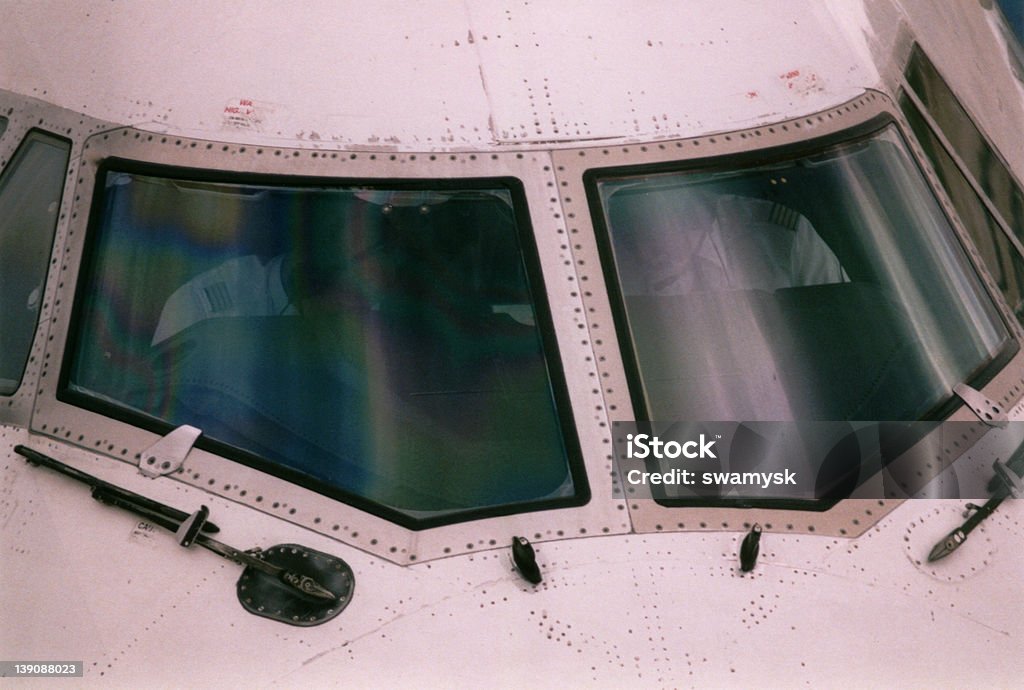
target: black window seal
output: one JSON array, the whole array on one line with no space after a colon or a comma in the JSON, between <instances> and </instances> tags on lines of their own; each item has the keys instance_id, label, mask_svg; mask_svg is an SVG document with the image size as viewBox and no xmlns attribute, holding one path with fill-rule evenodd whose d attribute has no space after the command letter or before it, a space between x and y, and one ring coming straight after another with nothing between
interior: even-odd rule
<instances>
[{"instance_id":1,"label":"black window seal","mask_svg":"<svg viewBox=\"0 0 1024 690\"><path fill-rule=\"evenodd\" d=\"M98 252L97 239L104 215L106 193L104 181L108 173L119 172L195 182L203 182L316 188L353 187L391 191L441 190L464 191L500 188L507 190L511 196L517 236L525 268L555 408L575 493L571 496L485 507L423 518L417 518L347 491L325 486L322 482L233 445L202 436L196 441L196 447L325 496L413 531L490 518L581 506L590 502L591 496L564 368L558 346L524 187L518 178L510 176L460 178L395 178L335 177L239 172L168 165L109 156L98 164L72 312L62 359L56 394L58 400L162 436L173 430L175 425L163 420L70 388L70 375L81 332L86 287L95 267Z\"/></svg>"},{"instance_id":2,"label":"black window seal","mask_svg":"<svg viewBox=\"0 0 1024 690\"><path fill-rule=\"evenodd\" d=\"M892 114L881 113L863 122L835 133L791 143L722 156L713 155L676 161L586 169L583 176L602 272L607 290L630 397L637 422L652 421L647 408L636 353L631 341L624 299L617 274L608 226L597 184L602 179L619 176L637 176L684 172L719 172L792 160L802 155L837 145L866 140L893 124L904 139L908 136ZM786 509L825 512L847 497L827 495L816 499L786 499L654 498L655 502L666 507L702 507ZM980 390L994 378L1016 354L1020 348L1005 314L997 306L996 311L1007 334L998 353L980 365L964 382ZM945 420L965 404L950 389L948 398L925 413L921 420ZM984 268L975 264L959 233L954 233L957 244L991 302L995 299L980 272ZM913 162L929 186L930 180L921 167L921 163L908 145ZM955 226L944 205L938 203L951 228ZM930 186L933 196L938 192Z\"/></svg>"}]
</instances>

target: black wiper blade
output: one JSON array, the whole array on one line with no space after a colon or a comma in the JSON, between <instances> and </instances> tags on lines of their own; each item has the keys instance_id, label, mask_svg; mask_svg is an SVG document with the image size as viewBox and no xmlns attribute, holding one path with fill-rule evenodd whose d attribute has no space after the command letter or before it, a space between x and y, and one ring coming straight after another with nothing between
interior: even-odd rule
<instances>
[{"instance_id":1,"label":"black wiper blade","mask_svg":"<svg viewBox=\"0 0 1024 690\"><path fill-rule=\"evenodd\" d=\"M93 488L94 496L97 489L107 496L121 498L147 511L153 518L154 523L158 523L157 516L180 523L188 519L190 514L109 483L23 445L14 446L15 452L23 456L32 464L41 465L82 482ZM212 534L219 533L219 528L211 522L206 522L202 527L202 532Z\"/></svg>"},{"instance_id":2,"label":"black wiper blade","mask_svg":"<svg viewBox=\"0 0 1024 690\"><path fill-rule=\"evenodd\" d=\"M999 483L992 492L991 498L982 506L967 503L967 509L971 513L962 525L951 532L934 546L928 557L929 562L937 561L951 554L960 547L975 528L995 511L1002 502L1010 496L1019 497L1024 495L1024 480L1018 470L1024 465L1024 445L1014 453L1010 461L1005 463L996 460L993 466L996 473L995 481Z\"/></svg>"}]
</instances>

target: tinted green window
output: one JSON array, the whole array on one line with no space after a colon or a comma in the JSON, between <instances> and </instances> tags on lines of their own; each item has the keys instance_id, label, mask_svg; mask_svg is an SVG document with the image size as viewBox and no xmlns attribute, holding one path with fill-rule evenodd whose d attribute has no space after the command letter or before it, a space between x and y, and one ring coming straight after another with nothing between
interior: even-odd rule
<instances>
[{"instance_id":1,"label":"tinted green window","mask_svg":"<svg viewBox=\"0 0 1024 690\"><path fill-rule=\"evenodd\" d=\"M90 230L91 263L86 271L65 395L160 430L185 423L201 428L212 450L414 526L486 511L510 511L583 500L587 489L574 469L578 454L562 391L557 355L534 294L544 295L531 256L525 212L513 182L421 185L417 187L298 187L272 183L211 182L124 170L106 170L98 181L102 215Z\"/></svg>"},{"instance_id":2,"label":"tinted green window","mask_svg":"<svg viewBox=\"0 0 1024 690\"><path fill-rule=\"evenodd\" d=\"M39 132L31 132L21 145L0 179L0 259L4 267L0 274L0 395L11 395L19 387L30 352L42 302L48 265L58 218L61 197L69 155L69 143Z\"/></svg>"}]
</instances>

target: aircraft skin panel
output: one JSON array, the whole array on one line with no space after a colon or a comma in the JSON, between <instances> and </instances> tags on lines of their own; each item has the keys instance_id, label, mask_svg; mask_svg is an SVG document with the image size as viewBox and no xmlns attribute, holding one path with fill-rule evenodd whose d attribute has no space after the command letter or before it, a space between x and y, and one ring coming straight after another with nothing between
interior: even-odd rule
<instances>
[{"instance_id":1,"label":"aircraft skin panel","mask_svg":"<svg viewBox=\"0 0 1024 690\"><path fill-rule=\"evenodd\" d=\"M506 548L401 567L192 488L140 479L127 484L179 507L205 502L230 544L267 546L296 540L346 559L358 577L352 604L337 618L316 628L294 628L250 616L237 603L232 589L241 569L201 549L178 549L170 532L142 529L133 515L95 503L81 484L30 466L8 446L5 454L2 603L9 620L35 621L29 626L5 626L0 644L9 658L50 658L59 648L61 658L85 660L89 687L208 686L244 682L255 687L327 687L335 684L512 687L529 680L536 687L629 685L781 687L807 683L825 687L895 685L1010 687L1024 670L1020 656L998 651L1015 649L1024 634L1024 602L1015 583L1024 564L1021 502L1008 501L947 561L922 565L925 553L959 520L960 505L947 501L907 500L860 539L765 533L756 569L747 575L738 571L739 534L732 532L613 536L550 542L536 546L545 581L533 588L514 571ZM4 428L4 445L25 441L25 432ZM50 596L25 597L25 591L52 592Z\"/></svg>"},{"instance_id":2,"label":"aircraft skin panel","mask_svg":"<svg viewBox=\"0 0 1024 690\"><path fill-rule=\"evenodd\" d=\"M158 8L129 4L81 3L72 8L26 2L0 32L12 58L0 78L9 88L74 109L89 102L88 114L157 131L192 135L210 131L226 141L299 142L314 146L371 146L389 150L445 149L537 142L682 136L754 125L786 115L815 112L880 84L873 62L862 60L843 27L812 0L798 0L764 12L764 23L745 20L764 3L652 3L634 17L623 17L614 2L535 5L525 2L447 3L439 8L348 4L342 19L333 19L334 3L308 3L298 19L293 9L276 3L249 4L245 9L213 3L191 9L187 18L173 6ZM751 64L737 58L748 55L753 45L759 57ZM90 61L77 59L83 46L90 46ZM684 80L686 89L663 88ZM45 22L47 33L38 36L38 25ZM381 52L382 44L400 48ZM155 84L147 75L163 75Z\"/></svg>"},{"instance_id":3,"label":"aircraft skin panel","mask_svg":"<svg viewBox=\"0 0 1024 690\"><path fill-rule=\"evenodd\" d=\"M1024 148L1010 123L1022 120L1024 109L1019 83L1005 72L1006 49L993 45L985 12L959 4L916 0L826 3L804 0L770 6L765 3L653 3L625 18L610 4L451 3L441 8L346 6L343 20L329 21L336 3L309 2L300 13L276 3L251 3L243 8L208 3L182 14L174 6L158 7L126 3L13 3L0 32L9 57L0 68L0 85L96 117L148 129L227 141L331 148L356 146L384 150L442 150L610 139L631 141L683 137L762 124L785 117L815 112L849 99L867 87L894 91L910 40L921 41L959 93L967 93L981 122L1015 165L1024 164ZM946 45L974 45L972 60L944 57ZM402 47L379 55L380 45ZM617 18L612 25L602 19L609 11ZM758 11L759 22L745 21ZM86 46L91 59L80 59Z\"/></svg>"},{"instance_id":4,"label":"aircraft skin panel","mask_svg":"<svg viewBox=\"0 0 1024 690\"><path fill-rule=\"evenodd\" d=\"M841 134L840 109L855 101L893 116L920 162L926 160L897 106L911 49L921 46L1016 181L1024 178L1024 87L1005 39L993 40L993 11L982 3L928 0L669 2L533 2L339 3L329 1L180 4L12 0L1 13L0 173L33 129L69 140L69 163L39 320L21 386L0 407L0 660L84 661L83 687L939 687L1018 687L1024 674L1024 505L1006 499L952 556L929 564L930 549L965 519L965 500L844 500L828 511L632 505L612 490L609 425L632 408L583 176L591 167L678 163L671 148L685 144L722 158L746 153L747 144L717 136L797 121L809 126L771 141L796 146L814 133ZM222 172L379 180L511 176L523 184L591 494L587 505L485 518L416 531L201 449L185 465L204 477L149 480L127 461L157 435L55 398L98 166L109 156ZM342 558L356 574L353 601L337 618L317 627L293 627L246 613L235 596L241 567L200 548L180 549L173 534L92 499L85 485L26 462L13 448L25 444L102 479L189 512L207 505L224 541L241 549L296 543ZM1018 352L984 387L1018 424L1024 417L1024 353ZM989 466L1005 450L965 405L950 417L972 424L963 457ZM530 586L510 561L512 535L531 538L544 581ZM753 571L739 571L739 547L752 521L765 526ZM1000 292L960 221L952 222L994 299ZM1015 342L1024 338L1006 300L997 306ZM282 507L269 508L238 490L257 486ZM18 679L18 687L53 687L53 679ZM951 200L939 195L947 215L956 216Z\"/></svg>"}]
</instances>

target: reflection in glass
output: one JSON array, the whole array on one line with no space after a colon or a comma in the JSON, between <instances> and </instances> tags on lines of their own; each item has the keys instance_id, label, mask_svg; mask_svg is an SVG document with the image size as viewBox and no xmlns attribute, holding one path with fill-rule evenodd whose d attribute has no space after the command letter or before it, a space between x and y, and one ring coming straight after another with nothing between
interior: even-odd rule
<instances>
[{"instance_id":1,"label":"reflection in glass","mask_svg":"<svg viewBox=\"0 0 1024 690\"><path fill-rule=\"evenodd\" d=\"M480 509L577 498L585 492L574 483L529 283L511 192L503 187L455 189L312 188L201 182L110 170L104 177L103 215L90 240L94 248L69 379L70 391L176 425L192 424L206 436L246 452L236 457L329 494L365 500L416 520Z\"/></svg>"},{"instance_id":2,"label":"reflection in glass","mask_svg":"<svg viewBox=\"0 0 1024 690\"><path fill-rule=\"evenodd\" d=\"M915 46L906 70L907 81L951 144L962 161L1003 218L1018 238L1024 238L1024 193L1013 176L979 130L938 72L919 46Z\"/></svg>"},{"instance_id":3,"label":"reflection in glass","mask_svg":"<svg viewBox=\"0 0 1024 690\"><path fill-rule=\"evenodd\" d=\"M951 398L954 385L977 377L1012 342L956 241L948 222L893 125L874 136L790 160L742 169L598 177L597 188L606 215L611 253L639 381L633 396L645 409L637 413L651 420L912 420L929 417Z\"/></svg>"},{"instance_id":4,"label":"reflection in glass","mask_svg":"<svg viewBox=\"0 0 1024 690\"><path fill-rule=\"evenodd\" d=\"M942 146L911 100L904 95L900 101L900 106L945 189L976 246L987 268L994 278L1007 302L1019 320L1024 322L1024 259L985 206L960 169Z\"/></svg>"},{"instance_id":5,"label":"reflection in glass","mask_svg":"<svg viewBox=\"0 0 1024 690\"><path fill-rule=\"evenodd\" d=\"M30 132L0 179L0 260L4 261L0 274L0 395L11 395L19 387L29 356L42 303L49 258L55 232L69 153L69 144L39 132Z\"/></svg>"}]
</instances>

